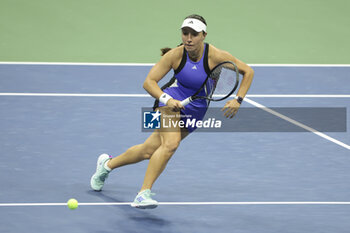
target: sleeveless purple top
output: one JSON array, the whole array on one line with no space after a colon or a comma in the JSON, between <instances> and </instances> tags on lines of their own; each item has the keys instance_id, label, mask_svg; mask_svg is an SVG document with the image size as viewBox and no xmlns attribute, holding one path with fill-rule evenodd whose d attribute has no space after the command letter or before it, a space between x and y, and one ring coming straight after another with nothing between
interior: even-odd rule
<instances>
[{"instance_id":1,"label":"sleeveless purple top","mask_svg":"<svg viewBox=\"0 0 350 233\"><path fill-rule=\"evenodd\" d=\"M204 82L209 72L208 63L208 51L209 45L205 43L205 47L200 61L196 62L190 60L189 56L186 50L184 49L183 57L179 67L175 71L175 80L172 81L172 83L169 83L167 88L163 89L163 91L171 96L175 99L181 101L192 95L197 92ZM198 99L189 104L196 107L206 108L208 104L206 100L202 99ZM159 106L165 106L160 103ZM204 89L202 94L204 95Z\"/></svg>"},{"instance_id":2,"label":"sleeveless purple top","mask_svg":"<svg viewBox=\"0 0 350 233\"><path fill-rule=\"evenodd\" d=\"M208 64L208 56L209 44L205 44L205 47L200 61L196 62L191 61L186 50L184 49L183 57L179 66L175 71L174 77L164 86L162 88L163 91L171 96L175 99L181 101L192 95L196 93L202 85L210 72ZM203 119L208 107L208 102L204 99L197 99L185 106L185 110L181 110L181 114L186 116L186 118L193 119L201 120ZM156 100L154 107L155 108L164 106L165 105ZM192 127L188 128L189 132L193 132L196 128ZM204 91L198 95L205 95Z\"/></svg>"}]
</instances>

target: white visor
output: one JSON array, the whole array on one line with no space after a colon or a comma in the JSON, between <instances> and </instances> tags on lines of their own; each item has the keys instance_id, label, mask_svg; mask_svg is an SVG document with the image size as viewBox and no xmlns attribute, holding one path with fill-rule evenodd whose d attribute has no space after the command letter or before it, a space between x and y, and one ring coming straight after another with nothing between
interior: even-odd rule
<instances>
[{"instance_id":1,"label":"white visor","mask_svg":"<svg viewBox=\"0 0 350 233\"><path fill-rule=\"evenodd\" d=\"M185 19L181 27L182 28L186 27L190 27L191 28L197 32L201 32L202 31L206 32L206 25L201 21L197 19L192 18L188 18L186 19Z\"/></svg>"}]
</instances>

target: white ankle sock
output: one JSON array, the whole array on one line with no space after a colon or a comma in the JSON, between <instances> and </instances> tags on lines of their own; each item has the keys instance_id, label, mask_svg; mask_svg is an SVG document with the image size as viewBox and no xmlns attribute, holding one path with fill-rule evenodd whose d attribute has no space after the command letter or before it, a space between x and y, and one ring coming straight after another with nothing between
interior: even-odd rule
<instances>
[{"instance_id":1,"label":"white ankle sock","mask_svg":"<svg viewBox=\"0 0 350 233\"><path fill-rule=\"evenodd\" d=\"M104 163L104 167L107 171L111 171L112 169L110 167L109 168L107 164L109 160L108 160Z\"/></svg>"}]
</instances>

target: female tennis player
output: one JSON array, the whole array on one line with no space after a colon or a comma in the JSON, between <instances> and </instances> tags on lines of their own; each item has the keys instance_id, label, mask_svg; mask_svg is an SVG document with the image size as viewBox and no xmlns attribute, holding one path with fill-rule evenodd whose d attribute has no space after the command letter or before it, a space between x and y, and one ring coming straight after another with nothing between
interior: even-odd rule
<instances>
[{"instance_id":1,"label":"female tennis player","mask_svg":"<svg viewBox=\"0 0 350 233\"><path fill-rule=\"evenodd\" d=\"M204 42L207 35L207 25L205 19L198 15L191 15L186 17L181 26L182 36L182 45L176 48L162 50L164 54L158 63L151 69L144 82L143 86L146 91L156 99L155 105L155 109L159 110L162 115L166 115L170 117L172 121L177 122L184 116L191 116L201 120L204 116L208 107L207 101L203 99L196 100L185 106L182 106L181 101L194 94L201 86L211 70L218 64L224 61L232 61L237 65L239 72L243 75L243 79L237 93L237 97L226 102L222 110L227 118L231 118L235 115L252 82L254 73L253 69L227 52L217 48ZM149 163L145 175L143 184L140 190L131 206L144 209L149 209L157 207L157 201L152 198L151 189L154 183L165 168L168 162L178 147L180 143L187 135L195 130L195 128L181 128L178 124L169 128L156 129L143 144L133 146L119 156L113 158L106 154L99 155L96 171L91 179L91 187L96 191L101 191L110 171L119 167L149 159ZM171 69L174 70L174 76L168 84L163 88L158 87L158 83Z\"/></svg>"}]
</instances>

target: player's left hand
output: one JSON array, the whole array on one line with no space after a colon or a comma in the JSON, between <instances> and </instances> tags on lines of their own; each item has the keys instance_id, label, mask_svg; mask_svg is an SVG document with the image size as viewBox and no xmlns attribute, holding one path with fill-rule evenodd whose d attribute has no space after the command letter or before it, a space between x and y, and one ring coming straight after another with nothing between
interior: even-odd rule
<instances>
[{"instance_id":1,"label":"player's left hand","mask_svg":"<svg viewBox=\"0 0 350 233\"><path fill-rule=\"evenodd\" d=\"M225 106L220 110L225 112L224 115L227 118L233 118L236 114L240 106L240 105L237 101L236 99L232 99L232 100L227 101L225 105Z\"/></svg>"}]
</instances>

